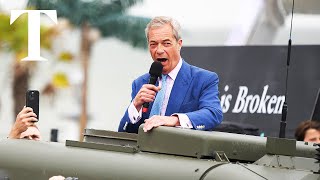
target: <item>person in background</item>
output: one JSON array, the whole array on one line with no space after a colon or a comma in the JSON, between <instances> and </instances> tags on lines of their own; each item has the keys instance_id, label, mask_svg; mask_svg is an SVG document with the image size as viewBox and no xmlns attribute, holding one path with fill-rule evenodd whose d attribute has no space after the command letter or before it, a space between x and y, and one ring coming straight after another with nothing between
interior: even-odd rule
<instances>
[{"instance_id":1,"label":"person in background","mask_svg":"<svg viewBox=\"0 0 320 180\"><path fill-rule=\"evenodd\" d=\"M67 179L64 177L60 175L58 176L54 176L48 179L50 180L73 180L68 178L69 179Z\"/></svg>"},{"instance_id":2,"label":"person in background","mask_svg":"<svg viewBox=\"0 0 320 180\"><path fill-rule=\"evenodd\" d=\"M36 114L33 112L32 108L28 107L24 107L18 115L17 114L16 120L10 131L8 138L15 139L23 139L36 140L40 140L41 138L41 136L38 127L36 126L37 118Z\"/></svg>"},{"instance_id":3,"label":"person in background","mask_svg":"<svg viewBox=\"0 0 320 180\"><path fill-rule=\"evenodd\" d=\"M316 121L308 120L306 121L304 121L299 124L295 132L295 136L296 140L301 141L317 143L320 143L320 122Z\"/></svg>"},{"instance_id":4,"label":"person in background","mask_svg":"<svg viewBox=\"0 0 320 180\"><path fill-rule=\"evenodd\" d=\"M223 116L220 103L218 87L219 79L217 74L188 64L180 55L182 44L181 32L179 23L175 20L169 17L160 16L152 19L147 26L145 30L149 51L153 60L161 63L163 67L162 76L159 77L156 85L148 84L150 77L149 73L142 75L132 82L132 86L131 103L120 122L118 129L119 132L137 133L140 125L144 123L144 133L159 126L169 126L187 128L198 130L211 130L221 123ZM142 107L144 103L150 103L148 111L142 114Z\"/></svg>"}]
</instances>

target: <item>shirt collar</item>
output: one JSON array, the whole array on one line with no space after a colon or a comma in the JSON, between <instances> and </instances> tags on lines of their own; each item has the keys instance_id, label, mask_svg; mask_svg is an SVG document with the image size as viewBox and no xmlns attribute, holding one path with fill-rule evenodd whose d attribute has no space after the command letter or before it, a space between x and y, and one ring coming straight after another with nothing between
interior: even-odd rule
<instances>
[{"instance_id":1,"label":"shirt collar","mask_svg":"<svg viewBox=\"0 0 320 180\"><path fill-rule=\"evenodd\" d=\"M174 69L168 74L170 78L174 81L176 78L178 73L181 68L182 64L182 59L181 57L178 63Z\"/></svg>"}]
</instances>

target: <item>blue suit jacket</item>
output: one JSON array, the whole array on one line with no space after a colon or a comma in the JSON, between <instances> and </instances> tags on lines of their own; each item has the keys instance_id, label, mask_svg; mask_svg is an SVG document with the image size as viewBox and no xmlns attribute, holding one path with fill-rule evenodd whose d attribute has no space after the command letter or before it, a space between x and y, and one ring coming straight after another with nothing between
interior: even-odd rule
<instances>
[{"instance_id":1,"label":"blue suit jacket","mask_svg":"<svg viewBox=\"0 0 320 180\"><path fill-rule=\"evenodd\" d=\"M165 115L169 116L175 113L185 113L189 118L193 126L193 129L202 130L212 130L216 126L221 123L223 116L219 99L218 84L219 80L217 74L191 65L183 61L182 66L174 82L168 103ZM153 103L150 103L147 113L144 113L141 120L135 124L132 124L128 116L128 109L125 113L119 124L118 131L123 132L137 133L139 127L149 116ZM142 86L143 85L148 83L150 76L149 74L144 74L132 82L132 92L131 97L134 98Z\"/></svg>"}]
</instances>

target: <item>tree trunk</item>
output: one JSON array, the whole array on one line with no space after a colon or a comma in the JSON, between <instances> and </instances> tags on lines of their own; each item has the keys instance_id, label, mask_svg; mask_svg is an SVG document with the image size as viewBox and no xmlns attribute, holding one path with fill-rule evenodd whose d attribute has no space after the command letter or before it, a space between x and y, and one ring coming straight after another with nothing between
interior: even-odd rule
<instances>
[{"instance_id":1,"label":"tree trunk","mask_svg":"<svg viewBox=\"0 0 320 180\"><path fill-rule=\"evenodd\" d=\"M80 132L79 136L80 141L83 141L83 134L85 127L86 129L87 121L87 101L88 77L88 73L89 59L91 47L91 44L89 38L89 33L90 27L88 23L89 22L84 21L81 27L81 53L80 51L81 57L79 58L81 58L83 70L83 75L82 94L82 104L81 108L80 125Z\"/></svg>"},{"instance_id":2,"label":"tree trunk","mask_svg":"<svg viewBox=\"0 0 320 180\"><path fill-rule=\"evenodd\" d=\"M28 91L29 77L29 72L28 67L24 64L22 64L26 62L21 62L16 58L18 58L16 55L16 57L13 69L14 71L13 80L12 93L14 101L13 103L14 111L14 116L13 121L15 121L17 113L18 114L22 109L24 105L25 107L25 96L27 89Z\"/></svg>"}]
</instances>

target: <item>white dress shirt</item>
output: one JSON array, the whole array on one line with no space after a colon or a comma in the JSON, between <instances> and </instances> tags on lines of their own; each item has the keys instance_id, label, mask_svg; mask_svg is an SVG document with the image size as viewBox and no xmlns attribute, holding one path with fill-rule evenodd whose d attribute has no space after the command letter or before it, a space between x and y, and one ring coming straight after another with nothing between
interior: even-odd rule
<instances>
[{"instance_id":1,"label":"white dress shirt","mask_svg":"<svg viewBox=\"0 0 320 180\"><path fill-rule=\"evenodd\" d=\"M167 86L165 95L161 109L160 114L162 116L166 115L165 114L169 99L173 85L178 73L181 68L182 64L182 60L181 57L177 65L168 75L166 82L167 82ZM135 107L133 103L132 101L128 109L128 115L132 124L134 124L138 122L142 117L142 108L138 111ZM189 118L186 114L178 113L174 113L176 114L172 114L171 116L175 115L178 116L179 121L182 128L191 128L193 127L191 122ZM159 84L160 87L162 84L160 78L158 78Z\"/></svg>"}]
</instances>

